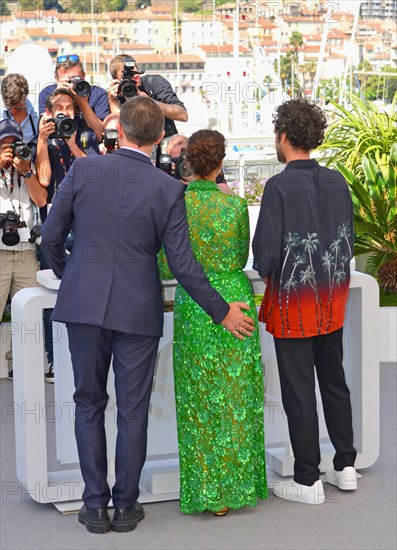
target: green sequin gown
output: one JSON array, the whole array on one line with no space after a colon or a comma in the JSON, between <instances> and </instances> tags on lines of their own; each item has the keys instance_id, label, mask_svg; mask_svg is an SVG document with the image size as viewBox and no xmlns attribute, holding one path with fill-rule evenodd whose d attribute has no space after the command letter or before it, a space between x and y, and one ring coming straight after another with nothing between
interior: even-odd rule
<instances>
[{"instance_id":1,"label":"green sequin gown","mask_svg":"<svg viewBox=\"0 0 397 550\"><path fill-rule=\"evenodd\" d=\"M214 182L199 180L190 183L185 196L191 243L196 259L201 263L213 287L217 289L226 301L245 301L251 306L249 314L255 321L256 327L252 336L241 341L215 323L190 297L179 284L176 290L174 316L174 338L173 357L180 466L180 506L183 513L189 514L206 510L217 511L225 507L236 509L246 505L256 506L258 498L264 499L268 497L264 451L264 387L258 324L250 281L242 270L246 264L249 247L249 220L246 200L222 193ZM163 279L173 276L166 270L164 256L161 268Z\"/></svg>"}]
</instances>

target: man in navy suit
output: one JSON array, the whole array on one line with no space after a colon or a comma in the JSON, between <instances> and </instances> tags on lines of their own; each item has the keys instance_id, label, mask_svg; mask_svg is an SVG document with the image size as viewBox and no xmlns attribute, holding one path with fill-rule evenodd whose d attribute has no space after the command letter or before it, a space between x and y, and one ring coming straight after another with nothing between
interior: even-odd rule
<instances>
[{"instance_id":1,"label":"man in navy suit","mask_svg":"<svg viewBox=\"0 0 397 550\"><path fill-rule=\"evenodd\" d=\"M243 303L228 304L210 285L200 265L195 261L190 247L184 200L184 185L153 166L149 157L152 147L162 139L164 118L156 102L146 96L138 96L122 105L118 130L120 149L110 155L92 158L76 159L61 185L42 231L42 247L55 274L62 279L52 320L67 323L75 384L74 400L76 405L75 430L81 469L85 485L83 496L84 504L79 513L79 520L90 532L103 533L112 529L118 532L132 531L144 516L144 510L138 502L140 473L146 457L148 410L159 339L162 333L163 319L162 289L157 266L157 254L163 244L171 270L187 291L216 323L220 323L238 338L251 335L253 323L240 309L250 309ZM116 480L111 492L107 482L106 436L104 426L104 413L108 398L106 391L108 373L112 355L118 412L115 468ZM67 263L63 244L72 225L74 233L74 247ZM111 523L106 509L111 496L116 509Z\"/></svg>"}]
</instances>

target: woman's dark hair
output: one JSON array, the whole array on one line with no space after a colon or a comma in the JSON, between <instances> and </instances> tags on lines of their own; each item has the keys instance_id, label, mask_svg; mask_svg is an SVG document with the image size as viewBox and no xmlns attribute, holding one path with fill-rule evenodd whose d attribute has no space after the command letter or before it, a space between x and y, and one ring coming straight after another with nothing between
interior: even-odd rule
<instances>
[{"instance_id":1,"label":"woman's dark hair","mask_svg":"<svg viewBox=\"0 0 397 550\"><path fill-rule=\"evenodd\" d=\"M286 137L294 148L309 151L321 145L324 138L324 132L327 125L326 117L321 109L313 103L304 99L294 99L284 103L277 107L273 116L274 130L278 137L285 132Z\"/></svg>"},{"instance_id":2,"label":"woman's dark hair","mask_svg":"<svg viewBox=\"0 0 397 550\"><path fill-rule=\"evenodd\" d=\"M188 141L186 154L186 158L194 174L202 178L204 178L220 165L225 155L225 151L226 143L225 138L220 132L213 130L199 130L191 135Z\"/></svg>"}]
</instances>

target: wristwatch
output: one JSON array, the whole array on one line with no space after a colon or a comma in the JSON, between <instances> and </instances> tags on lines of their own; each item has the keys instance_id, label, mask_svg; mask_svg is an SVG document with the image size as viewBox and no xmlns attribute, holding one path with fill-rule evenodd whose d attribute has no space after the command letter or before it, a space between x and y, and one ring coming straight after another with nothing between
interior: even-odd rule
<instances>
[{"instance_id":1,"label":"wristwatch","mask_svg":"<svg viewBox=\"0 0 397 550\"><path fill-rule=\"evenodd\" d=\"M34 173L30 170L25 173L26 174L21 174L21 176L25 178L26 180L26 178L30 178L32 175Z\"/></svg>"}]
</instances>

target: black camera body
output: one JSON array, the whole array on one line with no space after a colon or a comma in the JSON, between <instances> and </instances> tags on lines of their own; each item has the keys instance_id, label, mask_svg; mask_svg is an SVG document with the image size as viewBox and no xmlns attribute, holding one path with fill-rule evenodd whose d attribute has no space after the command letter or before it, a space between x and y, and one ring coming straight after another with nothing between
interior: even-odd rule
<instances>
[{"instance_id":1,"label":"black camera body","mask_svg":"<svg viewBox=\"0 0 397 550\"><path fill-rule=\"evenodd\" d=\"M12 150L14 158L15 156L21 160L26 161L31 160L32 156L32 151L30 147L19 140L17 140L10 144Z\"/></svg>"},{"instance_id":2,"label":"black camera body","mask_svg":"<svg viewBox=\"0 0 397 550\"><path fill-rule=\"evenodd\" d=\"M39 222L35 224L30 231L30 237L28 240L29 243L33 244L35 243L37 239L41 237L42 229L42 224L43 223Z\"/></svg>"},{"instance_id":3,"label":"black camera body","mask_svg":"<svg viewBox=\"0 0 397 550\"><path fill-rule=\"evenodd\" d=\"M118 140L118 130L116 129L105 129L104 132L104 138L103 142L105 147L106 148L108 153L114 151Z\"/></svg>"},{"instance_id":4,"label":"black camera body","mask_svg":"<svg viewBox=\"0 0 397 550\"><path fill-rule=\"evenodd\" d=\"M77 124L75 120L61 113L59 113L56 117L48 120L54 122L56 127L56 131L48 137L50 139L59 139L70 138L77 130Z\"/></svg>"},{"instance_id":5,"label":"black camera body","mask_svg":"<svg viewBox=\"0 0 397 550\"><path fill-rule=\"evenodd\" d=\"M0 213L0 227L3 231L2 240L3 244L7 246L14 246L18 244L20 240L18 229L21 225L20 218L17 214L12 211L8 211L5 213Z\"/></svg>"},{"instance_id":6,"label":"black camera body","mask_svg":"<svg viewBox=\"0 0 397 550\"><path fill-rule=\"evenodd\" d=\"M119 84L117 94L117 99L121 102L119 103L124 103L125 101L134 97L138 94L138 87L137 83L133 80L133 76L144 73L144 70L139 71L135 69L136 66L135 59L124 59L123 70L121 77L121 80Z\"/></svg>"},{"instance_id":7,"label":"black camera body","mask_svg":"<svg viewBox=\"0 0 397 550\"><path fill-rule=\"evenodd\" d=\"M181 180L186 180L192 176L193 172L190 165L186 159L186 148L182 148L180 156L172 159L172 160L175 165L175 170L173 175L176 179Z\"/></svg>"},{"instance_id":8,"label":"black camera body","mask_svg":"<svg viewBox=\"0 0 397 550\"><path fill-rule=\"evenodd\" d=\"M81 78L81 77L76 75L70 78L70 82L72 83L73 87L73 89L77 95L84 98L89 96L91 92L91 87L89 83Z\"/></svg>"}]
</instances>

